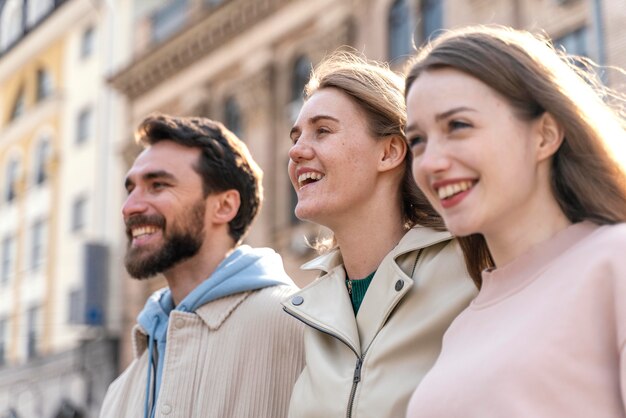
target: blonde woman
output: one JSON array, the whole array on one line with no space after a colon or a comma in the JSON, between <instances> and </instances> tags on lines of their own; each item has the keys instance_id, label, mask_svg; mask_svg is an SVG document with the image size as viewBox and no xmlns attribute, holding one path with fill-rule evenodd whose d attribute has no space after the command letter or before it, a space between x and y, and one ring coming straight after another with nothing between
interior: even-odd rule
<instances>
[{"instance_id":1,"label":"blonde woman","mask_svg":"<svg viewBox=\"0 0 626 418\"><path fill-rule=\"evenodd\" d=\"M402 78L383 66L362 59L350 53L337 53L324 61L314 71L306 89L306 100L291 131L289 174L298 196L297 217L328 227L333 233L332 249L303 267L320 271L321 276L313 283L283 303L287 312L308 325L305 336L306 367L296 383L290 403L289 417L333 417L378 418L403 416L412 392L438 356L443 332L451 321L469 302L476 290L466 270L458 245L415 185L410 170L410 156L404 134L405 114Z\"/></svg>"}]
</instances>

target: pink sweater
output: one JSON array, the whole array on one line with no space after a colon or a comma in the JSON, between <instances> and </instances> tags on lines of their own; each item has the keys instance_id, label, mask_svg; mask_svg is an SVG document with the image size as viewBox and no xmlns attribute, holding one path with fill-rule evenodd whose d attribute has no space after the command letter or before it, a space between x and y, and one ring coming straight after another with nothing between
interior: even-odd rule
<instances>
[{"instance_id":1,"label":"pink sweater","mask_svg":"<svg viewBox=\"0 0 626 418\"><path fill-rule=\"evenodd\" d=\"M626 417L626 224L599 227L588 221L571 226L502 268L483 273L483 287L474 301L452 324L444 336L442 351L436 363L414 393L408 407L407 418L501 417L579 417L583 418Z\"/></svg>"}]
</instances>

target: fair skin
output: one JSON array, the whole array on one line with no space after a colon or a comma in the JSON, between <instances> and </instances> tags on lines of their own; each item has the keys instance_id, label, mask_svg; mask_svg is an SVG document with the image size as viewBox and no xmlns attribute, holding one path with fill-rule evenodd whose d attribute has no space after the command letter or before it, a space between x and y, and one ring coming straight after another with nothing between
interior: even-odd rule
<instances>
[{"instance_id":1,"label":"fair skin","mask_svg":"<svg viewBox=\"0 0 626 418\"><path fill-rule=\"evenodd\" d=\"M374 138L371 134L364 114L346 94L336 88L325 88L317 91L305 102L291 132L293 145L289 152L289 176L298 196L298 202L295 212L298 217L327 227L332 230L340 248L348 277L355 279L363 278L376 269L384 257L398 242L405 233L402 226L399 192L403 163L407 150L405 142L399 137Z\"/></svg>"},{"instance_id":2,"label":"fair skin","mask_svg":"<svg viewBox=\"0 0 626 418\"><path fill-rule=\"evenodd\" d=\"M203 243L198 253L194 256L178 263L163 273L170 288L175 305L180 302L212 273L220 262L233 250L234 240L228 235L228 222L236 216L240 203L239 193L235 190L210 194L205 199L202 192L202 180L199 175L193 168L200 154L200 149L182 146L170 141L160 141L144 150L137 158L126 176L126 188L128 195L122 209L123 217L125 221L134 216L149 215L159 215L165 218L165 229L152 225L143 225L133 228L131 246L145 254L157 251L163 244L169 226L184 225L186 209L201 200L207 202L204 217Z\"/></svg>"},{"instance_id":3,"label":"fair skin","mask_svg":"<svg viewBox=\"0 0 626 418\"><path fill-rule=\"evenodd\" d=\"M407 96L407 138L414 156L413 173L416 181L434 207L442 216L448 229L455 235L463 236L478 233L483 234L497 266L505 265L531 248L567 227L570 223L560 208L550 188L550 170L552 157L563 141L563 129L548 112L531 120L522 120L504 98L484 83L455 69L446 68L424 71L412 85Z\"/></svg>"}]
</instances>

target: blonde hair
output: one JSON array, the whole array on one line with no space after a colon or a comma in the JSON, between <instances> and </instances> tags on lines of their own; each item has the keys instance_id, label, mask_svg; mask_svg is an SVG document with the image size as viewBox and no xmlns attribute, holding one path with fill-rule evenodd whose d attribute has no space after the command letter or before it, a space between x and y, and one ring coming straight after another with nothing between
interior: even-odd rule
<instances>
[{"instance_id":1,"label":"blonde hair","mask_svg":"<svg viewBox=\"0 0 626 418\"><path fill-rule=\"evenodd\" d=\"M305 88L305 101L319 90L326 88L335 88L347 95L363 113L367 121L370 132L376 139L396 135L405 140L406 108L404 97L404 77L392 71L386 64L366 59L359 53L351 49L342 49L335 52L327 57L313 69L310 79ZM433 208L414 182L411 171L412 157L411 152L406 152L403 178L399 186L402 212L402 220L406 229L419 225L439 228L443 228L443 221ZM320 251L326 251L336 246L333 237L320 240L313 246Z\"/></svg>"}]
</instances>

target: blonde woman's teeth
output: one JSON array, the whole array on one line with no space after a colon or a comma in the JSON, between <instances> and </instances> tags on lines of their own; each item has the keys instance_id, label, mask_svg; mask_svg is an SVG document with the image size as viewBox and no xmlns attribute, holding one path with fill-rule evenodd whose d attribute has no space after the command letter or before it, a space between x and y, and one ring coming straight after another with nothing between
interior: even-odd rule
<instances>
[{"instance_id":1,"label":"blonde woman's teeth","mask_svg":"<svg viewBox=\"0 0 626 418\"><path fill-rule=\"evenodd\" d=\"M300 188L307 184L308 184L315 181L321 180L324 176L323 174L314 172L305 172L307 173L300 174L298 177L298 184Z\"/></svg>"}]
</instances>

